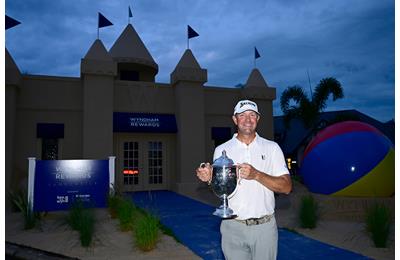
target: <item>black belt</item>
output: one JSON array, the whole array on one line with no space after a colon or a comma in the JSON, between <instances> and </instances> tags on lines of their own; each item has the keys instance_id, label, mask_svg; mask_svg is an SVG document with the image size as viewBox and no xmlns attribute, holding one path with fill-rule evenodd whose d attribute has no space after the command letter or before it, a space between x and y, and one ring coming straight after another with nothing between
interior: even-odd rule
<instances>
[{"instance_id":1,"label":"black belt","mask_svg":"<svg viewBox=\"0 0 400 260\"><path fill-rule=\"evenodd\" d=\"M272 219L274 215L273 214L271 215L266 215L262 217L258 218L251 218L243 220L235 219L234 220L247 225L247 226L263 224L268 222Z\"/></svg>"}]
</instances>

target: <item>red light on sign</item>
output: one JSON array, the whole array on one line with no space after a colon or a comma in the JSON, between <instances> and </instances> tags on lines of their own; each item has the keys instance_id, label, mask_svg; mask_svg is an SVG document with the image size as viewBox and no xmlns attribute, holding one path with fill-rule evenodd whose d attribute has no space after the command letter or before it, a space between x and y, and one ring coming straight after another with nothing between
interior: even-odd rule
<instances>
[{"instance_id":1,"label":"red light on sign","mask_svg":"<svg viewBox=\"0 0 400 260\"><path fill-rule=\"evenodd\" d=\"M135 175L139 174L138 170L123 170L123 174L126 175Z\"/></svg>"}]
</instances>

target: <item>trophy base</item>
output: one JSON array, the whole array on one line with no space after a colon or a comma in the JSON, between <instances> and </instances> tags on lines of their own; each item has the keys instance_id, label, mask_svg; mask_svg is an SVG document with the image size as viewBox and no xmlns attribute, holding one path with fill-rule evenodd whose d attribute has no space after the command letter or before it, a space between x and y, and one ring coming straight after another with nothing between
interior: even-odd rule
<instances>
[{"instance_id":1,"label":"trophy base","mask_svg":"<svg viewBox=\"0 0 400 260\"><path fill-rule=\"evenodd\" d=\"M233 218L237 216L233 214L233 210L229 208L226 208L222 206L221 206L215 210L213 214L213 215L217 216L221 218Z\"/></svg>"}]
</instances>

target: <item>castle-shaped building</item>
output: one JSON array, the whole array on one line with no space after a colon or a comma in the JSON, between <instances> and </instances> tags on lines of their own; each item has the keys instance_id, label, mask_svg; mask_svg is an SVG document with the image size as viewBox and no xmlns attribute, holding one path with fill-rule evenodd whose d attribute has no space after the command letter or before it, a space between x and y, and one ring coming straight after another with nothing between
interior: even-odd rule
<instances>
[{"instance_id":1,"label":"castle-shaped building","mask_svg":"<svg viewBox=\"0 0 400 260\"><path fill-rule=\"evenodd\" d=\"M260 136L273 139L273 110L272 102L276 97L276 90L268 85L259 71L255 68L251 72L244 88L227 88L203 85L207 82L207 70L201 67L190 49L185 50L171 75L169 84L154 82L159 68L132 25L129 23L108 52L100 39L95 40L81 61L80 77L60 77L22 74L7 49L5 53L6 117L6 140L5 151L6 161L5 178L6 191L15 190L26 187L28 172L28 157L34 157L38 160L59 159L106 159L110 156L116 156L115 167L116 186L121 191L130 191L164 189L171 190L191 196L200 185L195 174L195 169L202 161L211 161L215 146L231 138L236 129L232 121L233 108L240 99L250 99L256 101L262 114L258 130Z\"/></svg>"}]
</instances>

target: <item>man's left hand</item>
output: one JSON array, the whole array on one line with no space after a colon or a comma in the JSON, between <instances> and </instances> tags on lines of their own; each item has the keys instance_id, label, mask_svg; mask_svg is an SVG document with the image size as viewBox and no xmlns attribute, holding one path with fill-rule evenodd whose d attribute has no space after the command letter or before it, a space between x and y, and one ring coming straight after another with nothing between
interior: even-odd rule
<instances>
[{"instance_id":1,"label":"man's left hand","mask_svg":"<svg viewBox=\"0 0 400 260\"><path fill-rule=\"evenodd\" d=\"M241 178L249 180L252 180L256 178L258 173L258 171L251 165L247 163L241 163L243 164L239 164L238 166L240 177Z\"/></svg>"}]
</instances>

